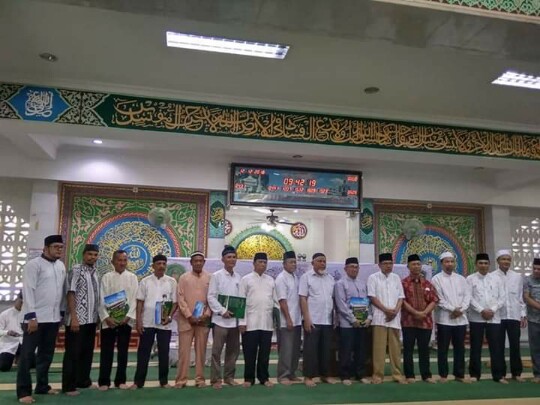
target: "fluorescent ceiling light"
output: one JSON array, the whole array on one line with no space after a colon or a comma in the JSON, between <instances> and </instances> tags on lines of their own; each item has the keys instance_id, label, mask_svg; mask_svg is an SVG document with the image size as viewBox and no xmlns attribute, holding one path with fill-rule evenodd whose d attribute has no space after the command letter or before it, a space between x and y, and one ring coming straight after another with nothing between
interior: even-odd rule
<instances>
[{"instance_id":1,"label":"fluorescent ceiling light","mask_svg":"<svg viewBox=\"0 0 540 405\"><path fill-rule=\"evenodd\" d=\"M100 139L95 139L92 141L94 144L98 144L99 145L103 143L104 142Z\"/></svg>"},{"instance_id":2,"label":"fluorescent ceiling light","mask_svg":"<svg viewBox=\"0 0 540 405\"><path fill-rule=\"evenodd\" d=\"M491 83L494 84L510 86L527 88L540 90L540 76L536 76L530 75L509 71L507 71Z\"/></svg>"},{"instance_id":3,"label":"fluorescent ceiling light","mask_svg":"<svg viewBox=\"0 0 540 405\"><path fill-rule=\"evenodd\" d=\"M234 54L258 57L280 59L284 59L290 47L286 45L263 43L216 37L211 37L166 31L167 47L174 47L197 50L222 53Z\"/></svg>"}]
</instances>

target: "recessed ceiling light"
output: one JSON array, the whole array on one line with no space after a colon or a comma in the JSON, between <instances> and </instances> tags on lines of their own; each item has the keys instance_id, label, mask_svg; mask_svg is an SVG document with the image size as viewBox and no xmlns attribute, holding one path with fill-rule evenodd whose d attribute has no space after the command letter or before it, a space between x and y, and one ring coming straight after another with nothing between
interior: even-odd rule
<instances>
[{"instance_id":1,"label":"recessed ceiling light","mask_svg":"<svg viewBox=\"0 0 540 405\"><path fill-rule=\"evenodd\" d=\"M103 144L103 141L100 139L95 139L92 141L93 143L98 145Z\"/></svg>"},{"instance_id":2,"label":"recessed ceiling light","mask_svg":"<svg viewBox=\"0 0 540 405\"><path fill-rule=\"evenodd\" d=\"M38 55L40 56L39 57L49 62L55 62L59 59L58 58L56 55L49 53L42 53Z\"/></svg>"},{"instance_id":3,"label":"recessed ceiling light","mask_svg":"<svg viewBox=\"0 0 540 405\"><path fill-rule=\"evenodd\" d=\"M265 43L216 37L209 37L205 36L167 31L166 34L167 47L173 47L205 51L250 56L268 58L281 59L285 58L289 49L288 45Z\"/></svg>"},{"instance_id":4,"label":"recessed ceiling light","mask_svg":"<svg viewBox=\"0 0 540 405\"><path fill-rule=\"evenodd\" d=\"M381 90L377 87L373 87L375 86L371 87L366 87L364 90L365 93L368 94L374 94L379 92Z\"/></svg>"},{"instance_id":5,"label":"recessed ceiling light","mask_svg":"<svg viewBox=\"0 0 540 405\"><path fill-rule=\"evenodd\" d=\"M232 208L233 210L237 210L239 208L237 206L233 206Z\"/></svg>"},{"instance_id":6,"label":"recessed ceiling light","mask_svg":"<svg viewBox=\"0 0 540 405\"><path fill-rule=\"evenodd\" d=\"M299 211L300 210L296 209L292 211L295 213L298 213Z\"/></svg>"},{"instance_id":7,"label":"recessed ceiling light","mask_svg":"<svg viewBox=\"0 0 540 405\"><path fill-rule=\"evenodd\" d=\"M293 155L292 158L297 159L303 158L303 155L295 154L297 155Z\"/></svg>"},{"instance_id":8,"label":"recessed ceiling light","mask_svg":"<svg viewBox=\"0 0 540 405\"><path fill-rule=\"evenodd\" d=\"M509 86L520 87L533 89L540 90L540 76L535 76L511 71L507 71L491 83L493 84L504 85Z\"/></svg>"}]
</instances>

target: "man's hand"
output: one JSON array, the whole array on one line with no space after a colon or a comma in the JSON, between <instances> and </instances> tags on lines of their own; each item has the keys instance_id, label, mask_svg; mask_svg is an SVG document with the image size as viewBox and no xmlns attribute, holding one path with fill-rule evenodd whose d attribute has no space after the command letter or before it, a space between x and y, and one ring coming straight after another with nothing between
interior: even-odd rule
<instances>
[{"instance_id":1,"label":"man's hand","mask_svg":"<svg viewBox=\"0 0 540 405\"><path fill-rule=\"evenodd\" d=\"M520 326L522 328L526 328L528 323L526 317L521 317Z\"/></svg>"},{"instance_id":2,"label":"man's hand","mask_svg":"<svg viewBox=\"0 0 540 405\"><path fill-rule=\"evenodd\" d=\"M131 318L126 316L122 322L121 321L121 325L123 325L128 324L131 320Z\"/></svg>"},{"instance_id":3,"label":"man's hand","mask_svg":"<svg viewBox=\"0 0 540 405\"><path fill-rule=\"evenodd\" d=\"M449 314L451 319L455 319L461 317L463 314L460 307L458 308L457 308Z\"/></svg>"},{"instance_id":4,"label":"man's hand","mask_svg":"<svg viewBox=\"0 0 540 405\"><path fill-rule=\"evenodd\" d=\"M192 325L197 325L199 322L199 318L196 318L192 316L189 316L187 319L191 326Z\"/></svg>"},{"instance_id":5,"label":"man's hand","mask_svg":"<svg viewBox=\"0 0 540 405\"><path fill-rule=\"evenodd\" d=\"M385 311L384 312L386 316L386 322L391 322L397 315L397 311L394 309L388 309Z\"/></svg>"},{"instance_id":6,"label":"man's hand","mask_svg":"<svg viewBox=\"0 0 540 405\"><path fill-rule=\"evenodd\" d=\"M142 321L138 320L137 319L136 325L136 329L138 334L141 335L144 333L144 329L142 323Z\"/></svg>"},{"instance_id":7,"label":"man's hand","mask_svg":"<svg viewBox=\"0 0 540 405\"><path fill-rule=\"evenodd\" d=\"M109 317L107 317L106 319L105 317L105 322L110 329L114 328L119 325L118 324L113 318Z\"/></svg>"},{"instance_id":8,"label":"man's hand","mask_svg":"<svg viewBox=\"0 0 540 405\"><path fill-rule=\"evenodd\" d=\"M170 317L167 317L163 322L162 320L162 324L163 326L167 325L172 322L172 317L168 316Z\"/></svg>"},{"instance_id":9,"label":"man's hand","mask_svg":"<svg viewBox=\"0 0 540 405\"><path fill-rule=\"evenodd\" d=\"M419 320L424 320L426 317L427 316L425 312L421 311L415 311L413 314L414 319Z\"/></svg>"},{"instance_id":10,"label":"man's hand","mask_svg":"<svg viewBox=\"0 0 540 405\"><path fill-rule=\"evenodd\" d=\"M21 334L15 331L9 330L7 333L8 336L15 337L20 337L21 335Z\"/></svg>"},{"instance_id":11,"label":"man's hand","mask_svg":"<svg viewBox=\"0 0 540 405\"><path fill-rule=\"evenodd\" d=\"M494 313L492 310L488 309L483 309L485 310L481 311L481 315L484 320L490 320L493 318L494 314Z\"/></svg>"},{"instance_id":12,"label":"man's hand","mask_svg":"<svg viewBox=\"0 0 540 405\"><path fill-rule=\"evenodd\" d=\"M227 311L223 314L222 315L223 318L227 319L231 318L233 314L229 311Z\"/></svg>"},{"instance_id":13,"label":"man's hand","mask_svg":"<svg viewBox=\"0 0 540 405\"><path fill-rule=\"evenodd\" d=\"M366 328L370 326L372 321L371 319L367 319L362 325L362 327Z\"/></svg>"},{"instance_id":14,"label":"man's hand","mask_svg":"<svg viewBox=\"0 0 540 405\"><path fill-rule=\"evenodd\" d=\"M290 318L286 320L286 326L289 331L293 330L294 328L294 326L292 321Z\"/></svg>"},{"instance_id":15,"label":"man's hand","mask_svg":"<svg viewBox=\"0 0 540 405\"><path fill-rule=\"evenodd\" d=\"M31 334L37 331L38 329L38 323L36 319L31 319L33 320L29 320L27 326L27 330L28 334Z\"/></svg>"},{"instance_id":16,"label":"man's hand","mask_svg":"<svg viewBox=\"0 0 540 405\"><path fill-rule=\"evenodd\" d=\"M362 326L361 322L359 320L355 320L352 325L353 328L358 328Z\"/></svg>"},{"instance_id":17,"label":"man's hand","mask_svg":"<svg viewBox=\"0 0 540 405\"><path fill-rule=\"evenodd\" d=\"M240 324L239 329L240 334L244 334L246 331L246 327L245 325L241 325Z\"/></svg>"},{"instance_id":18,"label":"man's hand","mask_svg":"<svg viewBox=\"0 0 540 405\"><path fill-rule=\"evenodd\" d=\"M310 319L305 319L304 322L304 329L306 333L311 333L315 328L314 324L312 323Z\"/></svg>"},{"instance_id":19,"label":"man's hand","mask_svg":"<svg viewBox=\"0 0 540 405\"><path fill-rule=\"evenodd\" d=\"M80 325L78 320L76 316L74 316L71 322L70 327L71 332L76 333L78 333L80 329Z\"/></svg>"}]
</instances>

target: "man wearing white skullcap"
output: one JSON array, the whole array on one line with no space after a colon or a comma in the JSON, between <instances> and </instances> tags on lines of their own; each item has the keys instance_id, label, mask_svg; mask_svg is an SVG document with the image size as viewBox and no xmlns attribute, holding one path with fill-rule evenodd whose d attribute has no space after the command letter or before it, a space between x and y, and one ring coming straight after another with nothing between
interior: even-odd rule
<instances>
[{"instance_id":1,"label":"man wearing white skullcap","mask_svg":"<svg viewBox=\"0 0 540 405\"><path fill-rule=\"evenodd\" d=\"M508 336L510 351L510 371L514 380L521 382L525 381L521 376L523 368L520 351L520 342L521 328L527 327L526 308L523 298L523 278L520 274L510 269L512 262L512 257L510 249L502 249L497 252L496 257L498 268L493 274L499 276L506 290L506 302L503 308L501 308L501 329L499 347L505 347L506 336ZM505 377L507 369L505 360L503 371Z\"/></svg>"},{"instance_id":2,"label":"man wearing white skullcap","mask_svg":"<svg viewBox=\"0 0 540 405\"><path fill-rule=\"evenodd\" d=\"M468 322L466 314L471 298L470 288L465 278L455 272L456 263L454 254L450 252L444 252L439 257L442 271L432 278L432 282L439 299L435 313L435 320L437 327L438 369L441 383L446 382L449 373L448 366L448 350L451 341L454 354L453 373L457 381L469 383L471 379L465 378L465 350L464 343Z\"/></svg>"}]
</instances>

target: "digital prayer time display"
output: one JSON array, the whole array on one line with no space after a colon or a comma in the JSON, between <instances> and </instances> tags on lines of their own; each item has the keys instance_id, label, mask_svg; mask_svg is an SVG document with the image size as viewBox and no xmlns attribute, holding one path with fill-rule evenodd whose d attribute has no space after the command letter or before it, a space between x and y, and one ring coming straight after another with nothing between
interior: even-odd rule
<instances>
[{"instance_id":1,"label":"digital prayer time display","mask_svg":"<svg viewBox=\"0 0 540 405\"><path fill-rule=\"evenodd\" d=\"M271 166L248 165L232 163L231 167L230 200L231 205L245 205L275 207L286 207L356 211L360 210L362 173L341 171Z\"/></svg>"}]
</instances>

